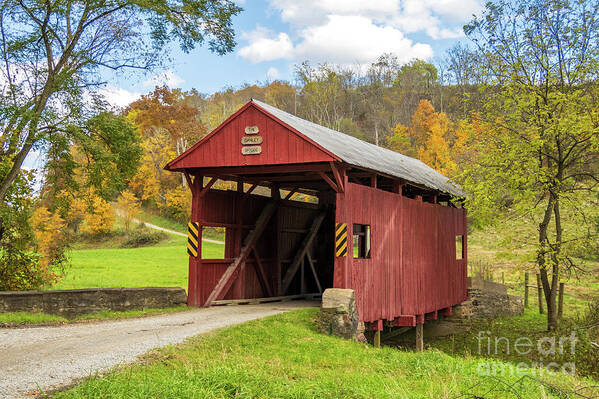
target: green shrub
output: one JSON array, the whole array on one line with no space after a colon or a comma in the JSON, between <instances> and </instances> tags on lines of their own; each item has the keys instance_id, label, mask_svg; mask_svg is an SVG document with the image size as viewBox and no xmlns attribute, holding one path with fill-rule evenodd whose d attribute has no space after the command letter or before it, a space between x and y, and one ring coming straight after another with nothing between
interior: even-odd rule
<instances>
[{"instance_id":1,"label":"green shrub","mask_svg":"<svg viewBox=\"0 0 599 399\"><path fill-rule=\"evenodd\" d=\"M168 238L168 236L166 233L159 231L152 231L141 229L134 229L130 234L128 239L122 243L122 248L134 248L146 246L154 245Z\"/></svg>"}]
</instances>

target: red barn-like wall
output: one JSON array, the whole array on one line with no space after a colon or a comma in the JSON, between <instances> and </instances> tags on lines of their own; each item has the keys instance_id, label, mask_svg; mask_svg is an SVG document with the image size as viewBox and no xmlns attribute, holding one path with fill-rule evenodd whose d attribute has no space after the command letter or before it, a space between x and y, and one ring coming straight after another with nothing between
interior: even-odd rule
<instances>
[{"instance_id":1,"label":"red barn-like wall","mask_svg":"<svg viewBox=\"0 0 599 399\"><path fill-rule=\"evenodd\" d=\"M466 242L466 212L462 209L438 205L404 197L399 194L380 190L372 187L347 183L344 192L336 195L336 223L347 223L349 229L355 224L371 225L371 257L367 259L355 259L350 256L335 258L335 287L354 289L362 321L391 320L401 315L421 315L452 306L466 299L467 259L456 259L456 236L464 236L464 254Z\"/></svg>"}]
</instances>

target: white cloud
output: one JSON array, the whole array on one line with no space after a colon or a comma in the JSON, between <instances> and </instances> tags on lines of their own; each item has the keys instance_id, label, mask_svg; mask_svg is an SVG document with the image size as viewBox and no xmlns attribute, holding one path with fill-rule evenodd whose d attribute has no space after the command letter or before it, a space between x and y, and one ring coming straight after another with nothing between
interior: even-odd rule
<instances>
[{"instance_id":1,"label":"white cloud","mask_svg":"<svg viewBox=\"0 0 599 399\"><path fill-rule=\"evenodd\" d=\"M483 4L477 0L428 0L429 5L434 11L436 13L442 17L448 18L448 22L456 23L461 25L467 22L471 19L473 14L479 14L483 9Z\"/></svg>"},{"instance_id":2,"label":"white cloud","mask_svg":"<svg viewBox=\"0 0 599 399\"><path fill-rule=\"evenodd\" d=\"M173 70L170 69L162 73L156 75L145 81L143 84L144 87L150 87L161 86L165 85L170 88L177 88L181 86L184 82L184 80L176 74Z\"/></svg>"},{"instance_id":3,"label":"white cloud","mask_svg":"<svg viewBox=\"0 0 599 399\"><path fill-rule=\"evenodd\" d=\"M267 76L269 80L275 80L279 78L280 77L280 73L278 69L274 67L270 67L267 72Z\"/></svg>"},{"instance_id":4,"label":"white cloud","mask_svg":"<svg viewBox=\"0 0 599 399\"><path fill-rule=\"evenodd\" d=\"M310 59L318 61L329 61L334 63L345 64L357 63L361 64L371 62L384 53L392 53L398 56L400 61L407 62L414 58L425 59L432 57L433 53L432 49L428 44L414 43L405 37L401 31L391 26L380 26L373 23L369 18L357 16L345 16L331 15L325 25L306 28L302 33L303 41L298 44L296 50L296 57L300 59Z\"/></svg>"},{"instance_id":5,"label":"white cloud","mask_svg":"<svg viewBox=\"0 0 599 399\"><path fill-rule=\"evenodd\" d=\"M322 61L328 61L338 63L367 63L372 62L383 53L394 53L403 62L415 58L429 59L433 55L431 45L414 42L406 35L423 32L433 40L458 38L463 36L462 25L470 20L472 15L480 12L482 8L482 0L377 0L373 1L355 0L269 0L270 9L280 14L282 20L290 24L291 32L274 32L260 27L241 36L247 43L237 54L253 63L280 59Z\"/></svg>"},{"instance_id":6,"label":"white cloud","mask_svg":"<svg viewBox=\"0 0 599 399\"><path fill-rule=\"evenodd\" d=\"M137 92L132 92L125 89L121 88L111 85L107 85L98 91L99 94L103 96L106 101L110 104L117 107L125 107L142 96Z\"/></svg>"},{"instance_id":7,"label":"white cloud","mask_svg":"<svg viewBox=\"0 0 599 399\"><path fill-rule=\"evenodd\" d=\"M281 13L282 20L298 26L317 25L325 23L328 15L366 16L380 21L397 12L399 5L398 0L378 0L374 1L354 0L307 0L303 1L291 0L270 0L270 4L271 8Z\"/></svg>"},{"instance_id":8,"label":"white cloud","mask_svg":"<svg viewBox=\"0 0 599 399\"><path fill-rule=\"evenodd\" d=\"M259 26L254 31L242 34L242 38L248 40L249 44L239 50L239 55L253 63L255 63L290 57L293 50L293 45L290 38L287 34L282 32L273 37L273 32L264 28Z\"/></svg>"},{"instance_id":9,"label":"white cloud","mask_svg":"<svg viewBox=\"0 0 599 399\"><path fill-rule=\"evenodd\" d=\"M472 14L479 11L480 7L476 0L442 0L438 1L424 0L403 0L401 7L400 12L392 17L391 24L399 28L406 33L411 33L423 31L429 36L434 39L440 39L457 38L463 36L462 25L469 21ZM443 21L450 22L444 25Z\"/></svg>"}]
</instances>

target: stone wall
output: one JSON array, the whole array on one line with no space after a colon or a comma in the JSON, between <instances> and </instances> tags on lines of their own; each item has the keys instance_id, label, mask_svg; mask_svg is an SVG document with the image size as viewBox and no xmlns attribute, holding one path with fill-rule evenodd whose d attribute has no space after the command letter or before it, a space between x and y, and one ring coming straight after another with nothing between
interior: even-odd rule
<instances>
[{"instance_id":1,"label":"stone wall","mask_svg":"<svg viewBox=\"0 0 599 399\"><path fill-rule=\"evenodd\" d=\"M149 308L160 308L178 306L186 304L187 297L184 289L179 287L142 287L140 288L105 288L47 291L0 291L0 312L41 312L69 317L108 310L115 311L138 310Z\"/></svg>"},{"instance_id":2,"label":"stone wall","mask_svg":"<svg viewBox=\"0 0 599 399\"><path fill-rule=\"evenodd\" d=\"M444 336L467 330L471 327L473 321L484 319L490 319L505 316L510 316L522 314L524 310L521 297L507 294L507 286L501 284L484 280L479 277L468 277L468 292L466 301L454 307L452 316L439 318L437 321L427 321L424 326L425 330L425 336L433 337L438 336Z\"/></svg>"}]
</instances>

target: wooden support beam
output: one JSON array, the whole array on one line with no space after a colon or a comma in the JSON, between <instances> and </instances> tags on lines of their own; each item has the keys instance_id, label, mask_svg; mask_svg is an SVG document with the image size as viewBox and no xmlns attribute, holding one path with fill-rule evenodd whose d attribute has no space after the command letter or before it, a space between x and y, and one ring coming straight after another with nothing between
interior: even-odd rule
<instances>
[{"instance_id":1,"label":"wooden support beam","mask_svg":"<svg viewBox=\"0 0 599 399\"><path fill-rule=\"evenodd\" d=\"M412 327L416 326L416 316L414 315L401 315L396 318L392 321L392 325L398 327Z\"/></svg>"},{"instance_id":2,"label":"wooden support beam","mask_svg":"<svg viewBox=\"0 0 599 399\"><path fill-rule=\"evenodd\" d=\"M419 324L424 324L425 319L424 314L418 314L420 315L416 315L416 322L417 326Z\"/></svg>"},{"instance_id":3,"label":"wooden support beam","mask_svg":"<svg viewBox=\"0 0 599 399\"><path fill-rule=\"evenodd\" d=\"M313 221L309 233L305 237L299 249L294 258L294 260L288 269L282 281L282 293L286 293L289 288L290 284L298 269L300 265L300 262L304 259L305 255L308 250L320 227L326 215L326 212L320 212L317 216Z\"/></svg>"},{"instance_id":4,"label":"wooden support beam","mask_svg":"<svg viewBox=\"0 0 599 399\"><path fill-rule=\"evenodd\" d=\"M380 347L381 345L381 332L383 329L383 320L377 320L376 322L372 323L375 331L374 338L374 346L376 347Z\"/></svg>"},{"instance_id":5,"label":"wooden support beam","mask_svg":"<svg viewBox=\"0 0 599 399\"><path fill-rule=\"evenodd\" d=\"M303 258L300 263L300 293L303 294L307 291L306 285L305 274L305 258Z\"/></svg>"},{"instance_id":6,"label":"wooden support beam","mask_svg":"<svg viewBox=\"0 0 599 399\"><path fill-rule=\"evenodd\" d=\"M300 299L313 300L321 297L321 294L315 293L309 293L302 295L279 296L273 297L256 298L244 299L233 299L225 300L213 301L211 305L214 306L235 305L256 304L263 303L282 302Z\"/></svg>"},{"instance_id":7,"label":"wooden support beam","mask_svg":"<svg viewBox=\"0 0 599 399\"><path fill-rule=\"evenodd\" d=\"M272 165L244 166L223 167L205 168L197 168L196 171L205 175L219 174L224 175L249 175L253 174L257 175L273 173L299 173L306 172L329 171L331 166L327 163L320 163L306 164L301 164Z\"/></svg>"},{"instance_id":8,"label":"wooden support beam","mask_svg":"<svg viewBox=\"0 0 599 399\"><path fill-rule=\"evenodd\" d=\"M402 195L402 190L403 186L401 182L397 180L393 180L393 192L398 194Z\"/></svg>"},{"instance_id":9,"label":"wooden support beam","mask_svg":"<svg viewBox=\"0 0 599 399\"><path fill-rule=\"evenodd\" d=\"M267 297L273 296L273 293L269 283L265 272L263 266L260 256L255 245L252 248L256 261L254 265L258 278L263 290Z\"/></svg>"},{"instance_id":10,"label":"wooden support beam","mask_svg":"<svg viewBox=\"0 0 599 399\"><path fill-rule=\"evenodd\" d=\"M201 189L198 195L200 198L204 196L216 182L219 179L216 177L212 177L208 184L202 188ZM199 182L202 184L203 184L203 182Z\"/></svg>"},{"instance_id":11,"label":"wooden support beam","mask_svg":"<svg viewBox=\"0 0 599 399\"><path fill-rule=\"evenodd\" d=\"M319 280L318 275L315 268L314 263L309 253L307 251L306 256L307 260L314 277L316 284L317 284L318 292L321 293L323 292L321 284Z\"/></svg>"},{"instance_id":12,"label":"wooden support beam","mask_svg":"<svg viewBox=\"0 0 599 399\"><path fill-rule=\"evenodd\" d=\"M296 193L299 188L295 188L290 191L289 192L285 197L284 199L286 200L290 200L292 196Z\"/></svg>"},{"instance_id":13,"label":"wooden support beam","mask_svg":"<svg viewBox=\"0 0 599 399\"><path fill-rule=\"evenodd\" d=\"M336 192L342 192L335 182L334 182L323 172L318 172L322 179Z\"/></svg>"},{"instance_id":14,"label":"wooden support beam","mask_svg":"<svg viewBox=\"0 0 599 399\"><path fill-rule=\"evenodd\" d=\"M339 192L344 192L345 189L343 179L339 170L335 164L334 162L330 162L331 169L336 182L337 187L342 191Z\"/></svg>"},{"instance_id":15,"label":"wooden support beam","mask_svg":"<svg viewBox=\"0 0 599 399\"><path fill-rule=\"evenodd\" d=\"M258 218L254 229L250 232L246 238L243 246L238 257L231 263L220 279L206 301L204 306L209 306L214 301L222 299L227 293L231 286L245 266L245 262L255 244L262 234L271 218L277 208L277 201L272 201L267 204Z\"/></svg>"},{"instance_id":16,"label":"wooden support beam","mask_svg":"<svg viewBox=\"0 0 599 399\"><path fill-rule=\"evenodd\" d=\"M193 182L190 175L187 170L184 170L184 175L189 188L192 189L193 185Z\"/></svg>"},{"instance_id":17,"label":"wooden support beam","mask_svg":"<svg viewBox=\"0 0 599 399\"><path fill-rule=\"evenodd\" d=\"M423 324L417 324L416 327L416 352L421 352L424 350L423 337Z\"/></svg>"},{"instance_id":18,"label":"wooden support beam","mask_svg":"<svg viewBox=\"0 0 599 399\"><path fill-rule=\"evenodd\" d=\"M258 183L254 183L248 190L248 191L244 193L244 196L249 196L254 190L258 185Z\"/></svg>"}]
</instances>

